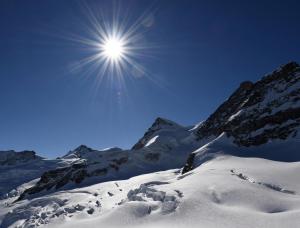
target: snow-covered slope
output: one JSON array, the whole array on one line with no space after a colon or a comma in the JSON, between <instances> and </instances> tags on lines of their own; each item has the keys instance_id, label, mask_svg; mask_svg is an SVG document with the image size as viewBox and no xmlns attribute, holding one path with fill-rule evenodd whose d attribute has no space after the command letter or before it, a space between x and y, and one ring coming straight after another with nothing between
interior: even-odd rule
<instances>
[{"instance_id":1,"label":"snow-covered slope","mask_svg":"<svg viewBox=\"0 0 300 228\"><path fill-rule=\"evenodd\" d=\"M231 143L230 150L226 150L226 153L242 156L260 157L280 161L300 161L300 155L299 151L300 145L300 141L298 136L300 125L300 67L296 62L291 62L281 67L272 73L264 77L256 83L248 82L242 83L238 89L221 105L217 109L207 120L203 122L194 130L198 140L202 140L216 138L207 145L191 153L184 168L183 172L189 171L194 167L213 156L217 152L221 152L225 149L217 146L218 150L212 153L206 154L206 148L212 144L216 145L221 140L226 140ZM265 147L273 149L264 151Z\"/></svg>"},{"instance_id":2,"label":"snow-covered slope","mask_svg":"<svg viewBox=\"0 0 300 228\"><path fill-rule=\"evenodd\" d=\"M28 201L22 201L4 206L1 213L9 211L3 218L2 227L29 227L46 224L50 227L129 227L193 227L197 228L234 227L273 227L297 227L300 223L300 184L299 179L300 163L284 163L255 158L243 158L227 156L220 156L203 164L192 171L182 175L179 169L153 173L134 177L128 180L112 181L67 191L61 191Z\"/></svg>"},{"instance_id":3,"label":"snow-covered slope","mask_svg":"<svg viewBox=\"0 0 300 228\"><path fill-rule=\"evenodd\" d=\"M61 167L67 166L72 162L68 160L55 159L51 160L49 159L45 159L41 157L36 155L35 151L23 151L19 152L11 151L0 151L0 198L5 198L18 195L22 193L27 187L32 185L37 181L33 181L40 177L45 171ZM28 182L32 183L29 185L25 184Z\"/></svg>"},{"instance_id":4,"label":"snow-covered slope","mask_svg":"<svg viewBox=\"0 0 300 228\"><path fill-rule=\"evenodd\" d=\"M40 180L33 186L25 190L18 200L26 198L31 198L61 189L70 189L81 186L81 187L105 181L120 179L126 179L141 174L181 167L185 164L186 159L191 152L200 146L200 142L197 142L194 135L186 128L165 119L157 118L145 134L133 148L132 150L123 150L119 148L112 148L100 151L91 149L86 146L82 145L66 154L62 159L72 159L75 161L69 166L44 172L41 176Z\"/></svg>"},{"instance_id":5,"label":"snow-covered slope","mask_svg":"<svg viewBox=\"0 0 300 228\"><path fill-rule=\"evenodd\" d=\"M157 118L141 139L128 151L116 147L103 150L96 150L82 145L58 159L49 160L36 156L34 152L26 152L18 153L11 151L0 153L0 193L7 196L0 200L0 227L33 227L46 224L50 227L120 227L279 227L296 227L300 225L300 179L299 175L300 167L300 138L299 134L300 118L300 66L292 61L257 82L243 82L237 90L206 120L192 127L185 127L167 119Z\"/></svg>"}]
</instances>

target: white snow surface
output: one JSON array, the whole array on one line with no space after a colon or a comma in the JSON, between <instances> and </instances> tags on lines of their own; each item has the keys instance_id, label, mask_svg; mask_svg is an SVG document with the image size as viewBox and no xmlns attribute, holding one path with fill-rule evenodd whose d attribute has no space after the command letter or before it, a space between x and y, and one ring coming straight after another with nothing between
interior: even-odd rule
<instances>
[{"instance_id":1,"label":"white snow surface","mask_svg":"<svg viewBox=\"0 0 300 228\"><path fill-rule=\"evenodd\" d=\"M0 200L0 228L58 227L67 228L91 227L124 228L137 227L196 228L215 228L219 227L238 228L267 227L300 227L300 162L282 162L282 158L297 156L300 145L299 137L292 137L286 140L275 140L258 147L239 147L233 143L232 139L223 134L216 138L198 142L198 147L195 151L194 170L181 175L181 169L173 169L172 167L181 167L180 163L196 145L192 134L188 134L186 130L166 132L162 130L157 132L150 138L146 147L135 151L123 151L118 148L112 148L104 152L92 150L83 146L59 160L40 160L36 163L23 163L19 166L4 166L0 178L3 189L10 176L14 178L22 177L21 173L31 168L36 171L35 166L44 165L63 166L84 159L91 167L98 166L100 161L103 166L110 156L114 158L132 153L128 164L123 164L124 175L111 172L102 183L90 181L88 186L74 186L68 189L60 189L43 194L39 196L15 202L20 192L36 183L38 179L32 179L13 190L9 196ZM159 151L162 157L160 162L147 162L141 158L149 151ZM162 149L166 144L175 150L169 154ZM133 178L127 179L125 173L132 173ZM152 168L158 169L167 171L155 172ZM137 176L144 169L146 174ZM13 170L17 167L19 171L14 174ZM4 173L5 167L10 172ZM262 157L266 159L252 157Z\"/></svg>"},{"instance_id":2,"label":"white snow surface","mask_svg":"<svg viewBox=\"0 0 300 228\"><path fill-rule=\"evenodd\" d=\"M194 127L183 127L171 121L159 118L139 141L137 149L125 150L118 148L110 148L106 150L94 150L83 145L59 159L49 160L40 158L36 160L18 159L11 159L12 151L1 155L0 160L4 165L0 166L0 217L0 228L31 228L39 226L53 228L60 227L64 228L99 227L113 228L117 227L128 228L136 227L155 228L219 228L265 228L300 227L300 167L299 156L300 141L299 134L291 136L285 140L271 139L261 146L240 147L233 143L233 138L228 138L225 133L218 136L213 135L198 141L195 133L202 124L202 122ZM105 175L87 177L80 185L71 182L61 188L48 191L44 189L41 193L16 202L20 193L37 183L38 179L44 171L81 163L87 164L86 172L91 173L102 168L108 170ZM299 82L289 87L278 83L268 89L268 93L261 103L241 110L228 117L229 122L242 115L248 116L272 106L271 113L263 113L260 117L273 114L290 107L299 108L300 101L290 102L287 97L290 92L299 89ZM195 155L192 164L193 170L182 175L180 169L173 169L182 167L190 154ZM251 138L266 131L273 128L270 124L250 133ZM293 119L280 125L293 123ZM275 98L278 104L274 105Z\"/></svg>"},{"instance_id":3,"label":"white snow surface","mask_svg":"<svg viewBox=\"0 0 300 228\"><path fill-rule=\"evenodd\" d=\"M226 227L230 228L271 227L298 227L300 223L300 162L280 162L257 158L243 158L230 155L231 151L239 149L229 139L223 135L195 151L197 160L200 166L189 172L182 175L180 169L175 169L136 176L130 179L105 182L85 187L59 191L29 200L25 200L13 203L16 198L9 198L0 201L0 228L17 227L21 228L41 226L50 227L74 228L81 227L124 227L149 227L184 228L188 227L207 228ZM205 154L215 154L209 159L202 157L201 164L198 159ZM291 139L286 142L285 146L290 145L287 149L297 142ZM259 148L268 154L271 148L267 146ZM245 152L240 147L241 153ZM283 148L277 145L277 149ZM222 151L218 152L221 147Z\"/></svg>"},{"instance_id":4,"label":"white snow surface","mask_svg":"<svg viewBox=\"0 0 300 228\"><path fill-rule=\"evenodd\" d=\"M242 158L231 156L220 156L203 164L189 173L181 175L180 170L176 169L137 176L127 180L106 182L83 188L66 191L62 191L29 201L23 201L7 206L1 207L0 215L3 219L1 227L33 227L44 224L48 227L74 228L81 227L173 227L201 227L205 228L226 227L230 228L237 227L298 227L300 223L300 183L299 178L300 162L290 163L278 162L256 158ZM8 211L12 212L3 216Z\"/></svg>"},{"instance_id":5,"label":"white snow surface","mask_svg":"<svg viewBox=\"0 0 300 228\"><path fill-rule=\"evenodd\" d=\"M24 188L28 182L34 182L36 178L39 178L42 174L44 172L48 170L67 166L71 164L74 160L66 159L39 159L35 160L30 160L26 162L18 163L11 165L0 165L0 199L13 196L18 195L23 192Z\"/></svg>"}]
</instances>

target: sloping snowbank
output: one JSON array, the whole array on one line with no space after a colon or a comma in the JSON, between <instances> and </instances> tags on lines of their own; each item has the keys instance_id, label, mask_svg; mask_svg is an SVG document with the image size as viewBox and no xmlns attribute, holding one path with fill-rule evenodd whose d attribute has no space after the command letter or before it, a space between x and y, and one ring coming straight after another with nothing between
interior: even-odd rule
<instances>
[{"instance_id":1,"label":"sloping snowbank","mask_svg":"<svg viewBox=\"0 0 300 228\"><path fill-rule=\"evenodd\" d=\"M138 176L127 180L97 184L89 187L60 192L32 200L20 202L10 207L11 213L6 215L1 227L15 227L18 223L19 227L28 227L32 225L47 223L46 227L61 227L65 228L86 227L174 227L182 228L191 227L231 227L297 227L300 223L300 183L299 178L300 162L290 163L278 162L256 158L242 158L230 156L220 156L203 164L194 170L183 175L180 174L180 170L171 170Z\"/></svg>"}]
</instances>

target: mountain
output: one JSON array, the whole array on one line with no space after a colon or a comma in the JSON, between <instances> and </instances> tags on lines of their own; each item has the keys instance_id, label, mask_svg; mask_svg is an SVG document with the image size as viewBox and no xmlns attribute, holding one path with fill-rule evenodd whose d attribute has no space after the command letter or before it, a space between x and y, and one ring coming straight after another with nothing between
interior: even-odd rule
<instances>
[{"instance_id":1,"label":"mountain","mask_svg":"<svg viewBox=\"0 0 300 228\"><path fill-rule=\"evenodd\" d=\"M123 150L119 148L112 148L104 150L94 150L84 145L82 145L66 154L62 159L76 159L70 166L55 169L44 172L41 176L40 180L34 185L24 191L20 196L18 200L35 197L55 191L59 189L69 189L86 186L96 183L112 180L125 179L141 174L162 170L172 169L183 166L189 153L200 146L195 140L193 135L188 129L168 120L161 118L157 118L142 138L133 146L132 150Z\"/></svg>"},{"instance_id":2,"label":"mountain","mask_svg":"<svg viewBox=\"0 0 300 228\"><path fill-rule=\"evenodd\" d=\"M238 156L253 156L282 161L300 161L300 154L297 148L300 148L299 141L296 137L298 133L300 124L300 67L296 62L291 62L281 67L255 83L249 82L243 82L237 90L222 104L217 109L214 113L195 130L198 140L210 138L214 139L224 134L223 138L227 138L232 141L233 145L229 153ZM210 156L206 149L200 148L189 156L188 161L183 171L186 172L192 169L195 157L200 161ZM270 153L261 151L261 148L274 147ZM289 138L291 138L289 144L283 141ZM214 150L213 155L217 153Z\"/></svg>"},{"instance_id":3,"label":"mountain","mask_svg":"<svg viewBox=\"0 0 300 228\"><path fill-rule=\"evenodd\" d=\"M153 137L155 133L161 130L163 130L167 132L173 131L177 131L177 129L182 129L183 127L172 121L162 118L158 117L152 125L146 132L142 138L132 147L133 150L137 150L142 148L146 146L148 144L152 142L153 140L150 142L150 141Z\"/></svg>"},{"instance_id":4,"label":"mountain","mask_svg":"<svg viewBox=\"0 0 300 228\"><path fill-rule=\"evenodd\" d=\"M51 227L93 227L97 226L112 227L130 227L134 226L153 227L237 227L279 227L288 226L295 227L299 224L300 202L299 194L300 148L299 128L300 124L300 66L294 62L289 62L256 82L242 82L236 91L205 120L191 127L182 126L172 121L158 117L145 133L129 151L116 147L103 150L97 150L81 145L60 158L50 160L39 157L33 152L0 152L0 191L5 196L0 202L0 227L33 227L47 224Z\"/></svg>"},{"instance_id":5,"label":"mountain","mask_svg":"<svg viewBox=\"0 0 300 228\"><path fill-rule=\"evenodd\" d=\"M16 152L12 150L7 151L0 151L0 198L15 197L22 193L28 186L27 184L26 186L22 185L30 181L32 185L45 171L53 169L60 167L68 166L72 161L57 159L46 159L39 156L33 151L26 151Z\"/></svg>"},{"instance_id":6,"label":"mountain","mask_svg":"<svg viewBox=\"0 0 300 228\"><path fill-rule=\"evenodd\" d=\"M219 156L183 175L176 169L140 175L126 180L109 181L67 191L60 191L29 200L24 200L14 203L7 201L7 205L0 204L0 212L1 228L14 227L48 227L52 228L103 227L117 228L142 227L153 228L157 227L178 228L190 227L195 228L214 228L219 227L230 228L234 227L243 228L261 227L268 228L297 227L300 223L300 185L299 180L300 162L287 163L255 158L244 158L223 155Z\"/></svg>"},{"instance_id":7,"label":"mountain","mask_svg":"<svg viewBox=\"0 0 300 228\"><path fill-rule=\"evenodd\" d=\"M218 136L224 132L229 136L234 137L234 142L238 145L249 147L263 144L273 139L285 139L291 135L295 135L300 124L300 88L299 84L300 76L300 68L297 63L293 62L287 64L270 74L264 77L256 83L249 82L249 81L241 83L240 87L202 124L198 128L196 133L199 139L205 138L211 136Z\"/></svg>"}]
</instances>

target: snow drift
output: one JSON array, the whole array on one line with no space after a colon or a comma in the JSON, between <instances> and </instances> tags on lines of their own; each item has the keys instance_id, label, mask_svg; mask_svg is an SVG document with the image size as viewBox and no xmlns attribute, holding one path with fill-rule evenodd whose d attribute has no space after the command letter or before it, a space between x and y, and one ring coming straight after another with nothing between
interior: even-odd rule
<instances>
[{"instance_id":1,"label":"snow drift","mask_svg":"<svg viewBox=\"0 0 300 228\"><path fill-rule=\"evenodd\" d=\"M299 196L300 146L299 130L300 122L300 68L297 63L291 62L281 67L257 82L243 82L235 92L206 120L192 127L185 127L164 118L157 118L152 125L130 150L124 150L116 147L103 150L96 150L82 145L58 159L48 160L40 157L31 152L0 152L0 193L3 197L0 201L0 227L34 227L44 225L51 227L93 227L97 226L112 227L270 227L299 227L300 200Z\"/></svg>"}]
</instances>

